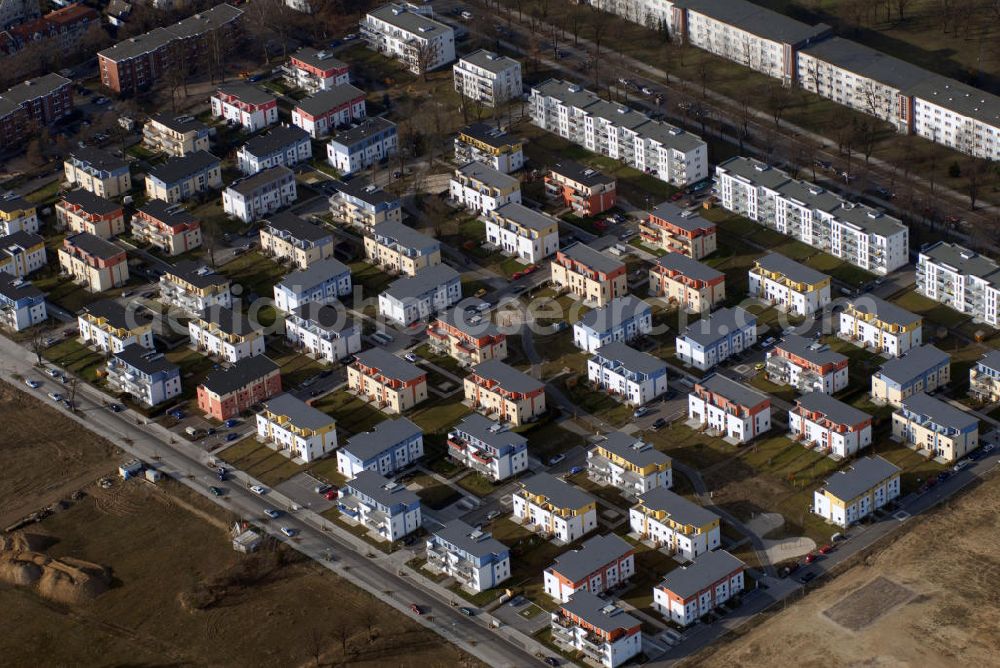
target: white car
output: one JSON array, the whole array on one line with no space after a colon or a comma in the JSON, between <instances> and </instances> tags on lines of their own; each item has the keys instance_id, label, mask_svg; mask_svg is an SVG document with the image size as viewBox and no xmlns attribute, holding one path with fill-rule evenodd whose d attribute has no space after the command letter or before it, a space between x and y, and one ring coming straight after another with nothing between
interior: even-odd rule
<instances>
[{"instance_id":1,"label":"white car","mask_svg":"<svg viewBox=\"0 0 1000 668\"><path fill-rule=\"evenodd\" d=\"M48 392L48 397L52 400L56 402L59 402L63 400L63 396L59 393L55 392L50 392L49 394Z\"/></svg>"},{"instance_id":2,"label":"white car","mask_svg":"<svg viewBox=\"0 0 1000 668\"><path fill-rule=\"evenodd\" d=\"M41 382L33 379L25 379L25 385L32 389L36 389L41 386Z\"/></svg>"},{"instance_id":3,"label":"white car","mask_svg":"<svg viewBox=\"0 0 1000 668\"><path fill-rule=\"evenodd\" d=\"M419 359L419 358L416 354L412 353L406 353L404 356L406 360L412 363L416 363Z\"/></svg>"},{"instance_id":4,"label":"white car","mask_svg":"<svg viewBox=\"0 0 1000 668\"><path fill-rule=\"evenodd\" d=\"M52 378L59 378L61 374L58 370L54 369L49 369L45 372Z\"/></svg>"},{"instance_id":5,"label":"white car","mask_svg":"<svg viewBox=\"0 0 1000 668\"><path fill-rule=\"evenodd\" d=\"M274 519L280 516L280 512L273 509L268 508L263 511L266 516L272 519Z\"/></svg>"},{"instance_id":6,"label":"white car","mask_svg":"<svg viewBox=\"0 0 1000 668\"><path fill-rule=\"evenodd\" d=\"M297 530L289 527L281 527L280 531L289 538L293 537L297 534Z\"/></svg>"},{"instance_id":7,"label":"white car","mask_svg":"<svg viewBox=\"0 0 1000 668\"><path fill-rule=\"evenodd\" d=\"M256 494L261 495L266 494L266 489L259 485L255 485L250 488L250 491Z\"/></svg>"},{"instance_id":8,"label":"white car","mask_svg":"<svg viewBox=\"0 0 1000 668\"><path fill-rule=\"evenodd\" d=\"M648 95L653 95L654 91L650 88L648 86L644 86L641 90L643 94Z\"/></svg>"},{"instance_id":9,"label":"white car","mask_svg":"<svg viewBox=\"0 0 1000 668\"><path fill-rule=\"evenodd\" d=\"M491 521L495 519L501 515L501 511L497 510L492 510L494 511L490 511L486 516L487 521Z\"/></svg>"}]
</instances>

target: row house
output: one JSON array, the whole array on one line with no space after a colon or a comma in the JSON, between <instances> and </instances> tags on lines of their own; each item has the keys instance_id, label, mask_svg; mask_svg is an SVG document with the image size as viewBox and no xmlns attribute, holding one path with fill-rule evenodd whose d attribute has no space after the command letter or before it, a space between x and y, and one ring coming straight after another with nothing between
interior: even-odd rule
<instances>
[{"instance_id":1,"label":"row house","mask_svg":"<svg viewBox=\"0 0 1000 668\"><path fill-rule=\"evenodd\" d=\"M141 319L133 306L126 307L111 299L101 299L83 307L77 319L79 340L84 344L107 354L120 352L127 346L135 344L150 350L154 349L152 326L149 321Z\"/></svg>"},{"instance_id":2,"label":"row house","mask_svg":"<svg viewBox=\"0 0 1000 668\"><path fill-rule=\"evenodd\" d=\"M448 265L438 264L420 270L414 275L397 279L388 285L378 296L378 305L379 315L388 320L403 326L408 326L421 319L428 319L437 314L448 309L461 300L461 282L459 273Z\"/></svg>"},{"instance_id":3,"label":"row house","mask_svg":"<svg viewBox=\"0 0 1000 668\"><path fill-rule=\"evenodd\" d=\"M848 469L839 471L826 480L822 489L815 490L812 511L828 522L844 528L862 520L881 508L890 503L900 495L900 477L901 469L880 456L859 458Z\"/></svg>"},{"instance_id":4,"label":"row house","mask_svg":"<svg viewBox=\"0 0 1000 668\"><path fill-rule=\"evenodd\" d=\"M1000 263L956 244L940 241L920 249L916 274L916 292L961 313L971 315L975 322L981 322L1000 329Z\"/></svg>"},{"instance_id":5,"label":"row house","mask_svg":"<svg viewBox=\"0 0 1000 668\"><path fill-rule=\"evenodd\" d=\"M174 157L148 170L145 181L145 189L148 200L159 199L171 205L186 201L199 194L218 189L223 186L221 161L211 153L204 151L196 151L181 157Z\"/></svg>"},{"instance_id":6,"label":"row house","mask_svg":"<svg viewBox=\"0 0 1000 668\"><path fill-rule=\"evenodd\" d=\"M45 239L37 234L21 231L0 237L0 273L5 273L17 277L24 277L46 266L47 261ZM60 255L60 266L64 265Z\"/></svg>"},{"instance_id":7,"label":"row house","mask_svg":"<svg viewBox=\"0 0 1000 668\"><path fill-rule=\"evenodd\" d=\"M350 268L334 258L329 258L312 263L307 269L290 273L274 286L275 308L285 313L291 312L308 303L326 304L352 294L352 281Z\"/></svg>"},{"instance_id":8,"label":"row house","mask_svg":"<svg viewBox=\"0 0 1000 668\"><path fill-rule=\"evenodd\" d=\"M224 119L227 124L242 128L249 133L254 133L278 122L278 111L277 98L272 94L245 82L236 81L220 85L210 99L212 117Z\"/></svg>"},{"instance_id":9,"label":"row house","mask_svg":"<svg viewBox=\"0 0 1000 668\"><path fill-rule=\"evenodd\" d=\"M713 512L670 490L665 486L658 486L640 495L637 503L629 510L629 525L631 534L658 549L665 548L670 553L691 561L703 553L717 549L721 544L721 518Z\"/></svg>"},{"instance_id":10,"label":"row house","mask_svg":"<svg viewBox=\"0 0 1000 668\"><path fill-rule=\"evenodd\" d=\"M546 411L545 387L543 383L499 360L486 360L473 367L471 373L464 380L464 403L492 419L507 422L514 426L530 423Z\"/></svg>"},{"instance_id":11,"label":"row house","mask_svg":"<svg viewBox=\"0 0 1000 668\"><path fill-rule=\"evenodd\" d=\"M299 101L292 111L291 116L292 124L306 131L312 139L318 139L328 136L337 128L362 119L366 116L365 92L349 84L340 84L328 89L319 91L313 95Z\"/></svg>"},{"instance_id":12,"label":"row house","mask_svg":"<svg viewBox=\"0 0 1000 668\"><path fill-rule=\"evenodd\" d=\"M922 344L922 330L923 318L869 293L849 300L844 306L839 315L838 334L853 344L888 356L897 357Z\"/></svg>"},{"instance_id":13,"label":"row house","mask_svg":"<svg viewBox=\"0 0 1000 668\"><path fill-rule=\"evenodd\" d=\"M754 261L754 265L749 271L749 294L773 305L779 309L798 316L808 316L827 306L831 299L831 280L829 276L792 260L780 254L772 252Z\"/></svg>"},{"instance_id":14,"label":"row house","mask_svg":"<svg viewBox=\"0 0 1000 668\"><path fill-rule=\"evenodd\" d=\"M327 162L344 176L359 172L378 163L382 164L397 153L399 144L397 125L382 116L366 118L346 129L338 131L327 143Z\"/></svg>"},{"instance_id":15,"label":"row house","mask_svg":"<svg viewBox=\"0 0 1000 668\"><path fill-rule=\"evenodd\" d=\"M555 253L559 247L559 222L552 216L529 208L519 203L509 203L494 210L485 219L486 246L499 250L503 254L517 258L523 262L536 264Z\"/></svg>"},{"instance_id":16,"label":"row house","mask_svg":"<svg viewBox=\"0 0 1000 668\"><path fill-rule=\"evenodd\" d=\"M898 407L902 405L903 400L916 393L931 393L950 382L950 356L928 343L913 349L901 356L888 360L871 378L871 397L877 403L886 403Z\"/></svg>"},{"instance_id":17,"label":"row house","mask_svg":"<svg viewBox=\"0 0 1000 668\"><path fill-rule=\"evenodd\" d=\"M80 2L66 4L65 0L59 3L65 5L33 20L12 26L0 34L0 49L7 55L12 55L32 44L42 47L49 53L74 54L80 51L86 35L92 30L100 28L100 13L95 9ZM1 29L7 24L0 24Z\"/></svg>"},{"instance_id":18,"label":"row house","mask_svg":"<svg viewBox=\"0 0 1000 668\"><path fill-rule=\"evenodd\" d=\"M557 647L564 647L571 652L579 652L590 661L605 668L617 668L627 663L642 652L642 632L640 620L626 612L620 607L587 591L580 591L556 611L550 614L550 628L551 638Z\"/></svg>"},{"instance_id":19,"label":"row house","mask_svg":"<svg viewBox=\"0 0 1000 668\"><path fill-rule=\"evenodd\" d=\"M166 113L159 113L149 118L143 128L143 146L155 152L160 152L172 157L181 157L197 151L208 151L210 143L210 131L207 125L189 115L174 116Z\"/></svg>"},{"instance_id":20,"label":"row house","mask_svg":"<svg viewBox=\"0 0 1000 668\"><path fill-rule=\"evenodd\" d=\"M848 357L831 350L829 346L791 333L766 353L765 370L768 380L779 385L789 385L802 392L820 392L830 394L836 393L846 388L848 384Z\"/></svg>"},{"instance_id":21,"label":"row house","mask_svg":"<svg viewBox=\"0 0 1000 668\"><path fill-rule=\"evenodd\" d=\"M389 480L376 472L365 470L343 485L338 496L337 507L342 518L349 523L363 527L379 540L393 542L402 539L422 526L421 502L418 496L403 485Z\"/></svg>"},{"instance_id":22,"label":"row house","mask_svg":"<svg viewBox=\"0 0 1000 668\"><path fill-rule=\"evenodd\" d=\"M423 74L448 64L455 60L455 33L451 27L431 18L432 9L411 4L388 3L369 12L360 23L360 32L369 49L399 61L413 74Z\"/></svg>"},{"instance_id":23,"label":"row house","mask_svg":"<svg viewBox=\"0 0 1000 668\"><path fill-rule=\"evenodd\" d=\"M511 203L521 204L520 180L479 162L471 162L456 169L450 181L449 190L450 198L470 211L485 215Z\"/></svg>"},{"instance_id":24,"label":"row house","mask_svg":"<svg viewBox=\"0 0 1000 668\"><path fill-rule=\"evenodd\" d=\"M744 575L745 563L724 550L718 550L701 555L690 564L674 569L653 589L653 607L667 619L683 627L694 623L743 591L745 584Z\"/></svg>"},{"instance_id":25,"label":"row house","mask_svg":"<svg viewBox=\"0 0 1000 668\"><path fill-rule=\"evenodd\" d=\"M69 116L73 111L73 95L74 85L72 80L54 73L50 73L39 77L23 81L0 94L0 147L14 147L32 135L37 128L51 125Z\"/></svg>"},{"instance_id":26,"label":"row house","mask_svg":"<svg viewBox=\"0 0 1000 668\"><path fill-rule=\"evenodd\" d=\"M361 328L349 320L346 312L331 305L309 302L292 311L285 316L285 336L287 341L302 351L328 363L344 360L361 349Z\"/></svg>"},{"instance_id":27,"label":"row house","mask_svg":"<svg viewBox=\"0 0 1000 668\"><path fill-rule=\"evenodd\" d=\"M364 236L365 257L373 264L382 268L390 273L399 273L409 276L415 276L421 269L441 264L441 246L440 242L417 231L411 227L395 221L386 221L373 226Z\"/></svg>"},{"instance_id":28,"label":"row house","mask_svg":"<svg viewBox=\"0 0 1000 668\"><path fill-rule=\"evenodd\" d=\"M235 363L245 358L264 354L265 342L263 328L240 311L220 306L211 306L188 322L188 331L191 343L196 349L221 358L231 363Z\"/></svg>"},{"instance_id":29,"label":"row house","mask_svg":"<svg viewBox=\"0 0 1000 668\"><path fill-rule=\"evenodd\" d=\"M688 326L675 338L675 356L685 364L690 365L702 371L707 371L723 361L748 349L757 342L757 318L749 312L739 307L721 309L711 314L703 316L700 320Z\"/></svg>"},{"instance_id":30,"label":"row house","mask_svg":"<svg viewBox=\"0 0 1000 668\"><path fill-rule=\"evenodd\" d=\"M348 478L356 477L361 471L370 470L385 476L392 476L409 467L424 455L423 433L418 426L406 418L400 418L385 420L376 424L372 431L353 435L337 453L337 466L340 473Z\"/></svg>"},{"instance_id":31,"label":"row house","mask_svg":"<svg viewBox=\"0 0 1000 668\"><path fill-rule=\"evenodd\" d=\"M576 347L590 353L595 353L599 347L615 342L629 343L641 336L650 334L653 330L651 305L630 294L623 297L616 298L602 308L589 310L573 325L573 342Z\"/></svg>"},{"instance_id":32,"label":"row house","mask_svg":"<svg viewBox=\"0 0 1000 668\"><path fill-rule=\"evenodd\" d=\"M459 130L454 141L455 164L463 165L473 161L479 162L505 174L509 174L522 168L524 164L523 142L512 137L505 131L482 122L476 122Z\"/></svg>"},{"instance_id":33,"label":"row house","mask_svg":"<svg viewBox=\"0 0 1000 668\"><path fill-rule=\"evenodd\" d=\"M507 345L506 336L492 322L489 317L472 313L460 307L440 312L431 325L427 328L428 340L432 348L445 353L457 361L463 366L472 366L491 359L502 360L507 357Z\"/></svg>"},{"instance_id":34,"label":"row house","mask_svg":"<svg viewBox=\"0 0 1000 668\"><path fill-rule=\"evenodd\" d=\"M623 297L628 294L628 289L625 263L581 242L575 242L556 252L556 257L551 261L552 282L558 289L564 290L589 306L603 307L616 298Z\"/></svg>"},{"instance_id":35,"label":"row house","mask_svg":"<svg viewBox=\"0 0 1000 668\"><path fill-rule=\"evenodd\" d=\"M400 199L392 195L372 184L356 179L349 182L333 181L335 192L329 199L330 211L334 220L363 229L369 229L382 222L402 223L402 208Z\"/></svg>"},{"instance_id":36,"label":"row house","mask_svg":"<svg viewBox=\"0 0 1000 668\"><path fill-rule=\"evenodd\" d=\"M132 187L131 177L128 163L101 149L90 147L72 149L63 163L64 179L67 184L74 185L101 197L113 198L128 194Z\"/></svg>"},{"instance_id":37,"label":"row house","mask_svg":"<svg viewBox=\"0 0 1000 668\"><path fill-rule=\"evenodd\" d=\"M794 440L839 460L854 455L872 444L872 417L864 412L821 392L811 392L796 399L795 405L788 413L789 437Z\"/></svg>"},{"instance_id":38,"label":"row house","mask_svg":"<svg viewBox=\"0 0 1000 668\"><path fill-rule=\"evenodd\" d=\"M376 404L382 412L400 414L427 399L427 372L380 348L374 348L357 354L347 370L347 382L349 390L365 400Z\"/></svg>"},{"instance_id":39,"label":"row house","mask_svg":"<svg viewBox=\"0 0 1000 668\"><path fill-rule=\"evenodd\" d=\"M308 163L312 157L312 143L308 134L300 128L288 125L280 125L263 134L253 137L239 148L236 155L238 167L241 173L248 176L276 166L292 167L301 163Z\"/></svg>"},{"instance_id":40,"label":"row house","mask_svg":"<svg viewBox=\"0 0 1000 668\"><path fill-rule=\"evenodd\" d=\"M706 313L720 305L726 299L725 282L725 274L686 255L676 252L670 252L658 258L649 271L649 294L665 299L679 308L690 313Z\"/></svg>"},{"instance_id":41,"label":"row house","mask_svg":"<svg viewBox=\"0 0 1000 668\"><path fill-rule=\"evenodd\" d=\"M101 292L125 285L129 279L129 273L126 252L118 246L86 232L65 237L58 251L58 258L61 272L69 275L76 282L82 285L90 292ZM44 247L42 248L43 260L40 264L44 265ZM0 240L0 247L4 247L3 240Z\"/></svg>"},{"instance_id":42,"label":"row house","mask_svg":"<svg viewBox=\"0 0 1000 668\"><path fill-rule=\"evenodd\" d=\"M771 408L769 396L720 374L714 373L695 384L688 396L688 409L689 423L696 428L706 428L723 436L726 440L735 444L744 444L769 431L771 427Z\"/></svg>"},{"instance_id":43,"label":"row house","mask_svg":"<svg viewBox=\"0 0 1000 668\"><path fill-rule=\"evenodd\" d=\"M65 194L55 205L57 224L62 228L67 228L72 233L86 232L106 240L125 232L124 213L124 205L94 194L84 189L77 189Z\"/></svg>"},{"instance_id":44,"label":"row house","mask_svg":"<svg viewBox=\"0 0 1000 668\"><path fill-rule=\"evenodd\" d=\"M649 246L684 255L694 260L700 260L717 250L717 225L705 219L696 212L682 209L671 202L663 202L657 206L639 226L640 235L644 243Z\"/></svg>"},{"instance_id":45,"label":"row house","mask_svg":"<svg viewBox=\"0 0 1000 668\"><path fill-rule=\"evenodd\" d=\"M210 372L197 389L197 401L199 409L209 417L219 421L224 421L237 416L249 410L254 406L282 393L282 386L279 366L263 354L251 357L244 357L231 366Z\"/></svg>"},{"instance_id":46,"label":"row house","mask_svg":"<svg viewBox=\"0 0 1000 668\"><path fill-rule=\"evenodd\" d=\"M289 85L313 93L331 89L340 85L350 83L350 68L348 64L335 57L331 51L319 50L307 46L303 46L289 56L288 62L281 66L284 79Z\"/></svg>"},{"instance_id":47,"label":"row house","mask_svg":"<svg viewBox=\"0 0 1000 668\"><path fill-rule=\"evenodd\" d=\"M969 372L969 395L975 399L987 404L991 404L1000 401L1000 350L991 350L975 363Z\"/></svg>"},{"instance_id":48,"label":"row house","mask_svg":"<svg viewBox=\"0 0 1000 668\"><path fill-rule=\"evenodd\" d=\"M263 402L263 410L256 415L257 440L276 450L298 463L310 463L335 451L337 447L337 439L334 419L289 393L283 393Z\"/></svg>"},{"instance_id":49,"label":"row house","mask_svg":"<svg viewBox=\"0 0 1000 668\"><path fill-rule=\"evenodd\" d=\"M24 279L0 271L0 325L12 331L21 331L46 321L48 317L45 293Z\"/></svg>"},{"instance_id":50,"label":"row house","mask_svg":"<svg viewBox=\"0 0 1000 668\"><path fill-rule=\"evenodd\" d=\"M171 204L161 199L152 199L138 209L132 217L130 222L131 236L156 248L170 257L182 254L200 247L203 240L201 222L179 204Z\"/></svg>"},{"instance_id":51,"label":"row house","mask_svg":"<svg viewBox=\"0 0 1000 668\"><path fill-rule=\"evenodd\" d=\"M295 173L286 166L276 166L234 181L223 192L222 199L224 212L246 223L251 223L267 216L296 201L297 193Z\"/></svg>"},{"instance_id":52,"label":"row house","mask_svg":"<svg viewBox=\"0 0 1000 668\"><path fill-rule=\"evenodd\" d=\"M636 350L623 343L617 342L600 347L589 360L587 366L588 380L598 388L632 406L641 406L666 392L668 388L667 365L663 360L647 353Z\"/></svg>"},{"instance_id":53,"label":"row house","mask_svg":"<svg viewBox=\"0 0 1000 668\"><path fill-rule=\"evenodd\" d=\"M597 528L596 508L597 503L595 498L564 480L545 473L538 473L528 478L520 480L512 498L514 518L534 532L549 536L563 544L572 543Z\"/></svg>"},{"instance_id":54,"label":"row house","mask_svg":"<svg viewBox=\"0 0 1000 668\"><path fill-rule=\"evenodd\" d=\"M495 483L527 470L528 466L528 454L527 439L503 424L489 419L477 413L473 413L466 417L449 431L447 436L448 454L452 460L487 477Z\"/></svg>"},{"instance_id":55,"label":"row house","mask_svg":"<svg viewBox=\"0 0 1000 668\"><path fill-rule=\"evenodd\" d=\"M662 486L668 488L672 487L672 459L641 439L619 431L610 433L602 440L598 442L587 452L587 469L588 477L599 484L618 488L626 498L636 497L656 487Z\"/></svg>"},{"instance_id":56,"label":"row house","mask_svg":"<svg viewBox=\"0 0 1000 668\"><path fill-rule=\"evenodd\" d=\"M562 160L552 166L544 178L545 194L549 199L571 209L574 214L581 217L589 217L598 215L614 207L616 200L616 182L615 178L571 160Z\"/></svg>"},{"instance_id":57,"label":"row house","mask_svg":"<svg viewBox=\"0 0 1000 668\"><path fill-rule=\"evenodd\" d=\"M472 527L459 519L454 519L432 532L426 543L426 568L454 579L467 591L477 593L496 587L511 577L510 551L507 546L492 537L490 533L479 528Z\"/></svg>"},{"instance_id":58,"label":"row house","mask_svg":"<svg viewBox=\"0 0 1000 668\"><path fill-rule=\"evenodd\" d=\"M0 196L0 237L7 236L19 232L38 234L39 224L36 205L31 203L16 195Z\"/></svg>"},{"instance_id":59,"label":"row house","mask_svg":"<svg viewBox=\"0 0 1000 668\"><path fill-rule=\"evenodd\" d=\"M266 218L260 229L260 245L262 254L279 261L285 261L301 270L307 269L311 264L333 257L335 243L332 233L320 225L305 220L290 212L281 212Z\"/></svg>"},{"instance_id":60,"label":"row house","mask_svg":"<svg viewBox=\"0 0 1000 668\"><path fill-rule=\"evenodd\" d=\"M180 367L167 359L163 353L132 343L110 357L106 369L105 383L112 392L127 395L144 407L149 408L165 403L179 397L182 391L182 383Z\"/></svg>"},{"instance_id":61,"label":"row house","mask_svg":"<svg viewBox=\"0 0 1000 668\"><path fill-rule=\"evenodd\" d=\"M914 449L927 452L936 460L951 464L963 458L979 446L979 419L945 401L918 392L903 400L901 406L892 414L892 438Z\"/></svg>"},{"instance_id":62,"label":"row house","mask_svg":"<svg viewBox=\"0 0 1000 668\"><path fill-rule=\"evenodd\" d=\"M595 536L584 541L578 549L568 551L558 556L553 564L543 572L543 585L545 593L558 603L565 603L580 591L585 591L595 595L599 595L625 583L635 574L635 547L614 533L601 536Z\"/></svg>"},{"instance_id":63,"label":"row house","mask_svg":"<svg viewBox=\"0 0 1000 668\"><path fill-rule=\"evenodd\" d=\"M464 98L487 107L497 107L506 102L522 95L521 65L519 61L484 49L480 49L460 58L453 67L454 89Z\"/></svg>"},{"instance_id":64,"label":"row house","mask_svg":"<svg viewBox=\"0 0 1000 668\"><path fill-rule=\"evenodd\" d=\"M190 260L185 260L176 264L164 272L159 281L159 301L168 306L175 307L192 316L213 308L232 308L231 280L225 275L217 272L209 267Z\"/></svg>"}]
</instances>

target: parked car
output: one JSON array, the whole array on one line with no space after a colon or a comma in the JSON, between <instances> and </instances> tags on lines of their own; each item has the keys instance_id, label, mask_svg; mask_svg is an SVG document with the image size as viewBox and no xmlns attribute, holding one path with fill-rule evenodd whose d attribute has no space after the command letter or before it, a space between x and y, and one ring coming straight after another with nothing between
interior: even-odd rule
<instances>
[{"instance_id":1,"label":"parked car","mask_svg":"<svg viewBox=\"0 0 1000 668\"><path fill-rule=\"evenodd\" d=\"M549 459L549 465L552 466L557 465L565 459L565 454L559 454Z\"/></svg>"},{"instance_id":2,"label":"parked car","mask_svg":"<svg viewBox=\"0 0 1000 668\"><path fill-rule=\"evenodd\" d=\"M420 358L415 354L411 352L412 353L405 353L404 358L408 361L412 363L416 363Z\"/></svg>"},{"instance_id":3,"label":"parked car","mask_svg":"<svg viewBox=\"0 0 1000 668\"><path fill-rule=\"evenodd\" d=\"M666 419L662 417L658 418L652 423L651 428L654 432L666 425Z\"/></svg>"},{"instance_id":4,"label":"parked car","mask_svg":"<svg viewBox=\"0 0 1000 668\"><path fill-rule=\"evenodd\" d=\"M423 612L420 606L419 606L415 603L411 603L410 607L411 611L418 615L422 615L424 613Z\"/></svg>"},{"instance_id":5,"label":"parked car","mask_svg":"<svg viewBox=\"0 0 1000 668\"><path fill-rule=\"evenodd\" d=\"M45 372L52 378L57 379L61 376L61 372L55 369L49 369Z\"/></svg>"},{"instance_id":6,"label":"parked car","mask_svg":"<svg viewBox=\"0 0 1000 668\"><path fill-rule=\"evenodd\" d=\"M240 435L236 433L230 433L226 435L226 442L231 442L236 440L240 438Z\"/></svg>"},{"instance_id":7,"label":"parked car","mask_svg":"<svg viewBox=\"0 0 1000 668\"><path fill-rule=\"evenodd\" d=\"M834 550L833 546L829 544L826 544L819 548L819 553L823 555L824 555L828 554Z\"/></svg>"},{"instance_id":8,"label":"parked car","mask_svg":"<svg viewBox=\"0 0 1000 668\"><path fill-rule=\"evenodd\" d=\"M574 466L569 470L569 474L571 475L575 475L581 473L583 470L583 468L579 466Z\"/></svg>"},{"instance_id":9,"label":"parked car","mask_svg":"<svg viewBox=\"0 0 1000 668\"><path fill-rule=\"evenodd\" d=\"M806 573L799 577L799 582L802 584L806 584L812 580L816 577L816 573L811 571Z\"/></svg>"},{"instance_id":10,"label":"parked car","mask_svg":"<svg viewBox=\"0 0 1000 668\"><path fill-rule=\"evenodd\" d=\"M108 407L112 412L117 413L121 412L125 410L125 406L121 404L117 403L113 403Z\"/></svg>"},{"instance_id":11,"label":"parked car","mask_svg":"<svg viewBox=\"0 0 1000 668\"><path fill-rule=\"evenodd\" d=\"M225 494L225 490L223 488L212 486L208 489L210 489L211 494L217 497L221 497Z\"/></svg>"},{"instance_id":12,"label":"parked car","mask_svg":"<svg viewBox=\"0 0 1000 668\"><path fill-rule=\"evenodd\" d=\"M634 418L640 418L646 415L650 412L649 407L641 406L635 410L633 414Z\"/></svg>"},{"instance_id":13,"label":"parked car","mask_svg":"<svg viewBox=\"0 0 1000 668\"><path fill-rule=\"evenodd\" d=\"M49 392L48 397L52 400L57 402L62 401L63 397L60 393L54 392Z\"/></svg>"},{"instance_id":14,"label":"parked car","mask_svg":"<svg viewBox=\"0 0 1000 668\"><path fill-rule=\"evenodd\" d=\"M314 488L314 492L320 495L325 495L332 487L332 485L326 483L317 484Z\"/></svg>"},{"instance_id":15,"label":"parked car","mask_svg":"<svg viewBox=\"0 0 1000 668\"><path fill-rule=\"evenodd\" d=\"M339 495L339 491L337 488L333 488L324 493L324 498L329 501L335 500Z\"/></svg>"},{"instance_id":16,"label":"parked car","mask_svg":"<svg viewBox=\"0 0 1000 668\"><path fill-rule=\"evenodd\" d=\"M258 495L264 495L267 490L262 486L258 485L250 486L250 491Z\"/></svg>"},{"instance_id":17,"label":"parked car","mask_svg":"<svg viewBox=\"0 0 1000 668\"><path fill-rule=\"evenodd\" d=\"M651 88L647 86L643 86L640 91L645 95L652 95L655 93L654 92Z\"/></svg>"},{"instance_id":18,"label":"parked car","mask_svg":"<svg viewBox=\"0 0 1000 668\"><path fill-rule=\"evenodd\" d=\"M487 521L491 521L495 519L501 515L501 511L497 510L492 510L486 515L486 519Z\"/></svg>"},{"instance_id":19,"label":"parked car","mask_svg":"<svg viewBox=\"0 0 1000 668\"><path fill-rule=\"evenodd\" d=\"M475 615L475 610L469 607L464 606L459 608L460 612L465 615L470 617Z\"/></svg>"},{"instance_id":20,"label":"parked car","mask_svg":"<svg viewBox=\"0 0 1000 668\"><path fill-rule=\"evenodd\" d=\"M559 661L556 657L548 656L543 659L545 663L550 666L558 666L560 665Z\"/></svg>"},{"instance_id":21,"label":"parked car","mask_svg":"<svg viewBox=\"0 0 1000 668\"><path fill-rule=\"evenodd\" d=\"M224 423L225 428L230 429L240 424L240 421L237 419L227 419Z\"/></svg>"},{"instance_id":22,"label":"parked car","mask_svg":"<svg viewBox=\"0 0 1000 668\"><path fill-rule=\"evenodd\" d=\"M290 538L294 537L298 533L296 529L289 527L281 527L280 530L284 535Z\"/></svg>"},{"instance_id":23,"label":"parked car","mask_svg":"<svg viewBox=\"0 0 1000 668\"><path fill-rule=\"evenodd\" d=\"M24 382L29 388L36 389L41 386L41 382L33 379L26 379Z\"/></svg>"}]
</instances>

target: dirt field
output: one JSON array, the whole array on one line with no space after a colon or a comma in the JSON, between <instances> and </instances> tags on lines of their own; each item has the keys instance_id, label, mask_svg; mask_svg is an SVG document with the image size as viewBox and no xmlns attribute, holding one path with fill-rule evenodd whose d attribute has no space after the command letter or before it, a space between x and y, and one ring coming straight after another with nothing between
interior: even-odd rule
<instances>
[{"instance_id":1,"label":"dirt field","mask_svg":"<svg viewBox=\"0 0 1000 668\"><path fill-rule=\"evenodd\" d=\"M996 477L920 522L915 525L888 547L755 628L743 636L692 658L687 665L790 666L996 666L1000 643L996 630L1000 621L1000 589L996 582L1000 573L998 517L1000 510L1000 477Z\"/></svg>"}]
</instances>

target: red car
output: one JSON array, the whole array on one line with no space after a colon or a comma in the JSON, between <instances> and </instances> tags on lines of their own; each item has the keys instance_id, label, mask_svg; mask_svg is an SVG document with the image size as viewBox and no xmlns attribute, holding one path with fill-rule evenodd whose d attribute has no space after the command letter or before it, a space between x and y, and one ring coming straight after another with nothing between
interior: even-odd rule
<instances>
[{"instance_id":1,"label":"red car","mask_svg":"<svg viewBox=\"0 0 1000 668\"><path fill-rule=\"evenodd\" d=\"M339 495L339 491L336 487L332 489L327 491L324 495L325 499L331 501L337 499Z\"/></svg>"},{"instance_id":2,"label":"red car","mask_svg":"<svg viewBox=\"0 0 1000 668\"><path fill-rule=\"evenodd\" d=\"M512 273L511 278L513 280L517 280L521 278L524 274L523 270Z\"/></svg>"},{"instance_id":3,"label":"red car","mask_svg":"<svg viewBox=\"0 0 1000 668\"><path fill-rule=\"evenodd\" d=\"M806 555L805 560L805 564L809 564L813 563L816 559L817 555L813 553L810 553Z\"/></svg>"},{"instance_id":4,"label":"red car","mask_svg":"<svg viewBox=\"0 0 1000 668\"><path fill-rule=\"evenodd\" d=\"M523 271L523 275L528 275L534 272L538 269L538 266L534 264L527 266Z\"/></svg>"},{"instance_id":5,"label":"red car","mask_svg":"<svg viewBox=\"0 0 1000 668\"><path fill-rule=\"evenodd\" d=\"M676 201L684 197L684 191L680 191L671 196L670 200L672 201Z\"/></svg>"},{"instance_id":6,"label":"red car","mask_svg":"<svg viewBox=\"0 0 1000 668\"><path fill-rule=\"evenodd\" d=\"M825 555L833 551L833 546L829 544L826 544L819 549L819 553L823 555Z\"/></svg>"},{"instance_id":7,"label":"red car","mask_svg":"<svg viewBox=\"0 0 1000 668\"><path fill-rule=\"evenodd\" d=\"M412 603L410 607L410 608L414 613L418 615L422 615L423 613L422 609L415 603Z\"/></svg>"}]
</instances>

